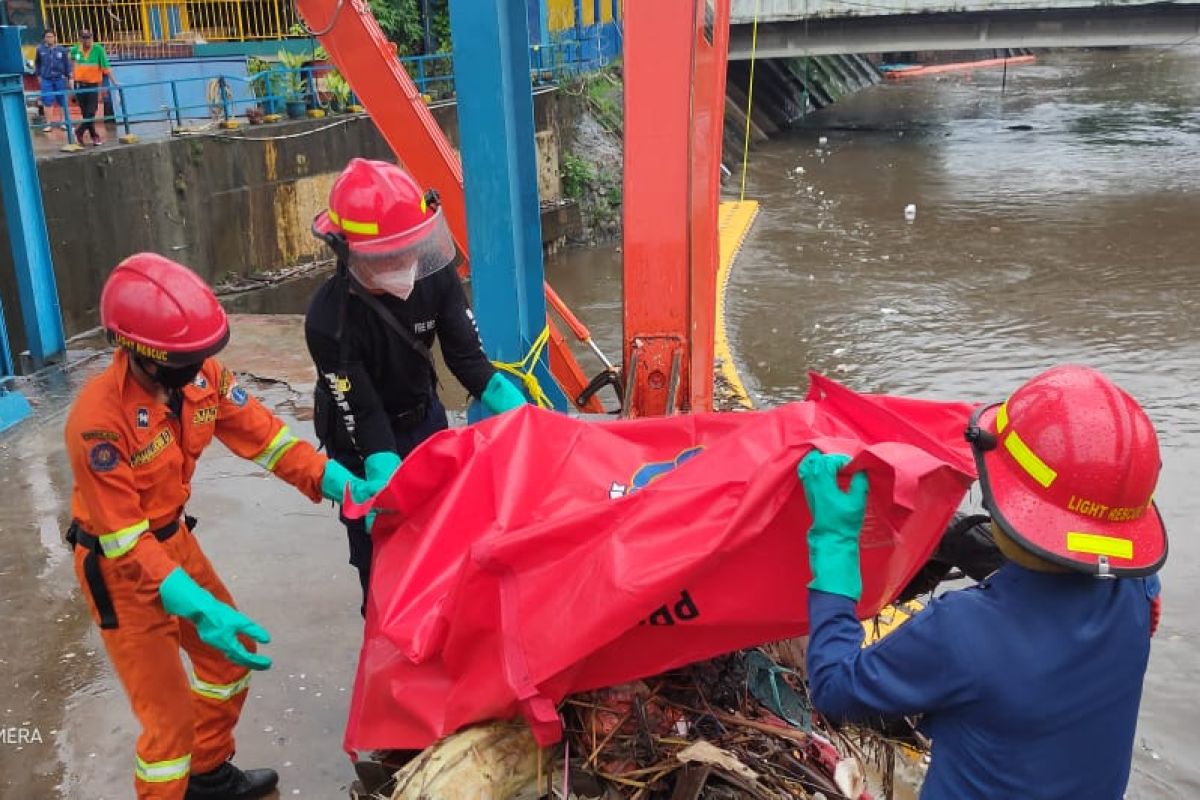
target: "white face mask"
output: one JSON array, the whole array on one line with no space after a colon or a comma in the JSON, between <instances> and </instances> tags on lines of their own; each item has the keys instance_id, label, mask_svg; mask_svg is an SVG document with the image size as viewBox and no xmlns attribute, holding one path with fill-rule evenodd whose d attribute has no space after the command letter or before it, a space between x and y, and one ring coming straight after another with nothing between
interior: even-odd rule
<instances>
[{"instance_id":1,"label":"white face mask","mask_svg":"<svg viewBox=\"0 0 1200 800\"><path fill-rule=\"evenodd\" d=\"M388 270L373 274L365 274L351 266L351 271L355 278L369 291L373 293L386 293L404 300L408 299L412 292L415 284L417 270L415 264L409 268Z\"/></svg>"}]
</instances>

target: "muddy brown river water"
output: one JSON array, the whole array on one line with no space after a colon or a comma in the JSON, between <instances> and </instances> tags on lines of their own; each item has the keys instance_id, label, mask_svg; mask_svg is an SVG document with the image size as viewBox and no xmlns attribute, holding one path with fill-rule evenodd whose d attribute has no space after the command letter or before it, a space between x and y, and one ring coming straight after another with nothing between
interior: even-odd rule
<instances>
[{"instance_id":1,"label":"muddy brown river water","mask_svg":"<svg viewBox=\"0 0 1200 800\"><path fill-rule=\"evenodd\" d=\"M806 128L753 150L746 197L759 200L763 209L736 263L728 295L729 333L740 371L760 405L802 398L808 369L825 372L861 390L974 400L1000 399L1022 380L1058 362L1084 362L1107 372L1144 403L1159 429L1164 465L1157 497L1173 538L1164 577L1165 617L1154 645L1141 714L1130 798L1200 798L1200 538L1194 530L1200 508L1200 345L1200 49L1070 52L1041 56L1035 65L1010 70L1005 82L1001 71L876 86L810 118ZM550 280L612 351L618 348L619 255L609 250L567 253L550 266ZM909 203L917 207L912 223L903 214Z\"/></svg>"},{"instance_id":2,"label":"muddy brown river water","mask_svg":"<svg viewBox=\"0 0 1200 800\"><path fill-rule=\"evenodd\" d=\"M1195 684L1200 654L1200 539L1192 530L1200 505L1192 484L1200 471L1200 246L1200 49L1074 52L1042 56L1036 65L1000 72L873 87L810 119L806 128L757 148L752 154L747 193L764 207L736 265L728 295L729 333L741 372L760 406L800 398L812 368L860 389L969 400L997 399L1040 369L1065 361L1082 361L1106 370L1144 403L1160 430L1165 468L1157 496L1172 536L1172 554L1164 571L1165 611L1145 687L1129 798L1200 798L1200 697ZM111 800L128 797L134 726L80 603L58 532L67 519L70 478L61 444L62 407L75 381L49 377L36 396L47 412L17 435L0 438L0 676L0 799ZM194 504L203 518L205 547L240 601L275 634L276 669L256 678L239 732L242 763L276 765L284 776L284 797L344 798L351 770L338 749L359 634L355 577L345 562L344 541L330 509L300 502L293 491L216 448L197 475ZM620 255L614 247L564 252L547 264L549 278L612 355L620 349ZM300 284L265 302L246 297L237 310L302 312L309 287ZM289 391L264 383L262 394L286 405ZM917 205L915 220L904 219L908 203ZM291 421L311 439L307 422Z\"/></svg>"}]
</instances>

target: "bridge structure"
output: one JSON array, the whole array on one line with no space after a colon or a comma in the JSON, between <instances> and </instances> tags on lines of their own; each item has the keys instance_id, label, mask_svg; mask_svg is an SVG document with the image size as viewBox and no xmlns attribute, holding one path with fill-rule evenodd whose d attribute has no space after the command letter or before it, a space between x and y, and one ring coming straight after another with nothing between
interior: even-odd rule
<instances>
[{"instance_id":1,"label":"bridge structure","mask_svg":"<svg viewBox=\"0 0 1200 800\"><path fill-rule=\"evenodd\" d=\"M1086 47L1134 45L1169 45L1200 44L1200 0L948 0L732 0L731 30L729 56L731 60L749 60L753 45L754 23L757 18L757 57L767 59L860 53L1003 48Z\"/></svg>"}]
</instances>

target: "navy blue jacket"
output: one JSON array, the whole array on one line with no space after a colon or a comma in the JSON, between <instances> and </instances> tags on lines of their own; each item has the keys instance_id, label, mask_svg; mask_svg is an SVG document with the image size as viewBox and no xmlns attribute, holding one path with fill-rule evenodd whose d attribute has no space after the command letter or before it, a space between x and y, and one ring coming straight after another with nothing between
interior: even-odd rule
<instances>
[{"instance_id":1,"label":"navy blue jacket","mask_svg":"<svg viewBox=\"0 0 1200 800\"><path fill-rule=\"evenodd\" d=\"M1121 800L1128 780L1139 704L1150 647L1150 598L1158 594L1159 579L1101 579L1081 574L1039 573L1009 563L976 587L945 594L878 643L862 650L863 628L855 616L855 602L838 595L810 590L809 603L811 630L807 664L814 707L831 719L847 720L924 713L921 731L933 740L933 758L921 795L922 800L1080 800Z\"/></svg>"},{"instance_id":2,"label":"navy blue jacket","mask_svg":"<svg viewBox=\"0 0 1200 800\"><path fill-rule=\"evenodd\" d=\"M35 58L35 71L40 79L47 79L70 78L73 73L73 63L70 58L68 49L62 45L55 45L51 47L41 43L36 49Z\"/></svg>"}]
</instances>

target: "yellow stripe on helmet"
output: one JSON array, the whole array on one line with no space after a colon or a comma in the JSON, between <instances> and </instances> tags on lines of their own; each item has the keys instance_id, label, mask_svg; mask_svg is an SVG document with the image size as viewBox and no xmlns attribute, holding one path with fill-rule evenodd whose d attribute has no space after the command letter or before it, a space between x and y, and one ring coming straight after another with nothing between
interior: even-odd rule
<instances>
[{"instance_id":1,"label":"yellow stripe on helmet","mask_svg":"<svg viewBox=\"0 0 1200 800\"><path fill-rule=\"evenodd\" d=\"M1057 477L1056 471L1048 465L1029 448L1014 430L1006 436L1004 441L1005 447L1020 467L1044 488L1049 488Z\"/></svg>"},{"instance_id":2,"label":"yellow stripe on helmet","mask_svg":"<svg viewBox=\"0 0 1200 800\"><path fill-rule=\"evenodd\" d=\"M1129 560L1133 558L1133 544L1131 540L1089 533L1075 532L1067 532L1066 549L1072 552L1119 558Z\"/></svg>"},{"instance_id":3,"label":"yellow stripe on helmet","mask_svg":"<svg viewBox=\"0 0 1200 800\"><path fill-rule=\"evenodd\" d=\"M353 233L363 235L375 236L379 234L379 225L374 222L361 222L342 219L332 208L328 208L328 215L330 220L344 231L348 233Z\"/></svg>"}]
</instances>

